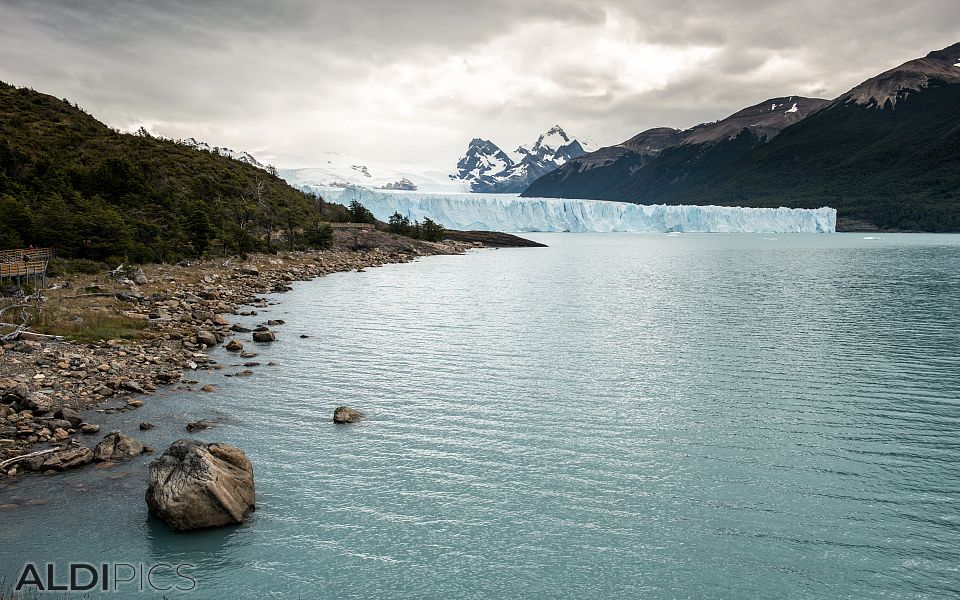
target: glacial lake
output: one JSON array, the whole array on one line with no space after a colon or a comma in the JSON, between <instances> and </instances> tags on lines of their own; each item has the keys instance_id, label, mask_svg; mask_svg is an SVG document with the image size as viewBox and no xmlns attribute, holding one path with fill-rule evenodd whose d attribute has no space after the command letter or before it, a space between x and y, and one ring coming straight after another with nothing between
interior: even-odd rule
<instances>
[{"instance_id":1,"label":"glacial lake","mask_svg":"<svg viewBox=\"0 0 960 600\"><path fill-rule=\"evenodd\" d=\"M105 431L118 427L161 450L181 436L186 421L211 417L222 424L195 437L240 445L255 465L258 510L246 526L178 535L148 517L143 499L149 456L109 469L20 478L0 486L0 502L18 505L0 512L0 577L10 583L27 563L189 564L196 589L169 598L783 598L946 598L960 593L960 236L875 234L528 234L550 248L484 250L305 281L244 324L284 318L277 344L262 346L252 378L223 377L243 368L221 348L213 354L227 369L195 375L220 387L215 394L171 393L148 397L144 409L101 419ZM369 418L356 426L334 426L330 415L340 403L365 411ZM102 598L162 597L127 586ZM143 419L159 425L150 432L136 431Z\"/></svg>"}]
</instances>

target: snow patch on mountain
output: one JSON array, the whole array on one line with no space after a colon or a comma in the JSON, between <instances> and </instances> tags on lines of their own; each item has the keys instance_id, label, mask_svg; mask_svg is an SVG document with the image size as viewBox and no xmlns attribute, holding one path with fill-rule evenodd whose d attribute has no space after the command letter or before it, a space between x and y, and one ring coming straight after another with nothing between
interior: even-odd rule
<instances>
[{"instance_id":1,"label":"snow patch on mountain","mask_svg":"<svg viewBox=\"0 0 960 600\"><path fill-rule=\"evenodd\" d=\"M451 192L468 191L468 185L461 181L452 181L443 170L420 169L407 165L375 163L359 157L337 152L322 152L317 154L316 165L311 167L279 169L279 175L294 187L311 192L321 192L327 188L343 188L356 185L389 190L415 190L431 192Z\"/></svg>"},{"instance_id":2,"label":"snow patch on mountain","mask_svg":"<svg viewBox=\"0 0 960 600\"><path fill-rule=\"evenodd\" d=\"M256 167L262 169L268 168L261 163L249 153L244 151L236 151L226 147L211 146L205 142L200 141L192 137L182 140L177 140L180 144L197 149L228 157L233 159Z\"/></svg>"}]
</instances>

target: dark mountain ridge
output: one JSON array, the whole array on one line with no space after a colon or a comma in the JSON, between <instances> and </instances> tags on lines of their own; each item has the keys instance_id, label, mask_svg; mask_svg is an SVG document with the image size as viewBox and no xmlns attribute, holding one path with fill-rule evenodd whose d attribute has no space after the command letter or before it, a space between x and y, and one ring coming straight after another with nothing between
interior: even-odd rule
<instances>
[{"instance_id":1,"label":"dark mountain ridge","mask_svg":"<svg viewBox=\"0 0 960 600\"><path fill-rule=\"evenodd\" d=\"M826 104L826 100L793 96L767 100L737 112L722 120L698 125L689 129L654 128L641 133L615 146L607 147L573 160L535 181L521 195L529 197L572 197L596 199L626 200L637 203L664 202L664 198L680 193L720 171L745 153L775 136L781 131Z\"/></svg>"},{"instance_id":2,"label":"dark mountain ridge","mask_svg":"<svg viewBox=\"0 0 960 600\"><path fill-rule=\"evenodd\" d=\"M960 44L955 44L879 74L829 102L809 104L810 111L771 136L759 127L741 129L736 137L697 143L668 143L685 132L649 130L617 146L583 156L535 182L522 195L529 196L578 197L645 203L737 205L743 206L815 208L828 205L838 210L838 225L924 231L960 231L960 172L956 167L960 153ZM648 140L660 141L660 148Z\"/></svg>"}]
</instances>

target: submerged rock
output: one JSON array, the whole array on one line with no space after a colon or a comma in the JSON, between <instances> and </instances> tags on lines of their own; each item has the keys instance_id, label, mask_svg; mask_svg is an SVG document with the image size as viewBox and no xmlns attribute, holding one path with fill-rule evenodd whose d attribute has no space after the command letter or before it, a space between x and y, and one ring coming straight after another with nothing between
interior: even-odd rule
<instances>
[{"instance_id":1,"label":"submerged rock","mask_svg":"<svg viewBox=\"0 0 960 600\"><path fill-rule=\"evenodd\" d=\"M106 461L127 460L138 456L143 453L143 446L139 441L118 431L112 431L105 436L97 445L94 449L94 460L101 461Z\"/></svg>"},{"instance_id":2,"label":"submerged rock","mask_svg":"<svg viewBox=\"0 0 960 600\"><path fill-rule=\"evenodd\" d=\"M255 509L255 491L252 465L241 449L217 442L208 444L188 439L182 439L175 442L156 460L150 464L149 483L145 498L151 515L164 521L174 530L181 531L243 523Z\"/></svg>"},{"instance_id":3,"label":"submerged rock","mask_svg":"<svg viewBox=\"0 0 960 600\"><path fill-rule=\"evenodd\" d=\"M200 421L191 422L186 425L187 432L194 432L211 428L214 426L214 423L206 420L198 420Z\"/></svg>"},{"instance_id":4,"label":"submerged rock","mask_svg":"<svg viewBox=\"0 0 960 600\"><path fill-rule=\"evenodd\" d=\"M333 419L334 423L342 424L347 423L356 423L363 419L364 415L363 413L354 409L344 406L340 406L335 409Z\"/></svg>"}]
</instances>

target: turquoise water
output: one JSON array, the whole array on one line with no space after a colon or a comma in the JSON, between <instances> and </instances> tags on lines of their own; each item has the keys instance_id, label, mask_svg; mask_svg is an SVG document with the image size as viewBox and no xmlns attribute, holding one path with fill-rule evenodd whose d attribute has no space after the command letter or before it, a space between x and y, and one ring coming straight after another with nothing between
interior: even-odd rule
<instances>
[{"instance_id":1,"label":"turquoise water","mask_svg":"<svg viewBox=\"0 0 960 600\"><path fill-rule=\"evenodd\" d=\"M297 285L278 305L245 322L282 317L281 341L261 349L260 366L249 380L204 374L222 388L218 394L169 394L130 414L109 418L159 448L180 436L187 419L219 418L224 424L197 437L241 445L255 465L259 510L245 527L176 535L147 517L143 498L147 458L113 469L24 478L0 487L0 503L14 500L20 507L0 512L0 577L15 578L25 562L190 563L198 586L186 598L547 598L945 598L960 591L960 236L843 234L739 235L538 234L550 248L488 250L333 276ZM365 410L370 418L357 426L336 427L329 420L339 403ZM160 424L154 432L135 431L141 419ZM26 506L33 497L50 497L46 505ZM124 590L118 597L161 597Z\"/></svg>"}]
</instances>

